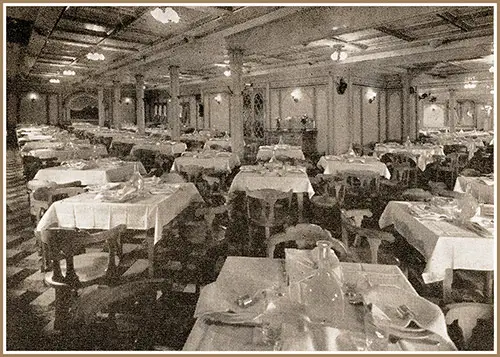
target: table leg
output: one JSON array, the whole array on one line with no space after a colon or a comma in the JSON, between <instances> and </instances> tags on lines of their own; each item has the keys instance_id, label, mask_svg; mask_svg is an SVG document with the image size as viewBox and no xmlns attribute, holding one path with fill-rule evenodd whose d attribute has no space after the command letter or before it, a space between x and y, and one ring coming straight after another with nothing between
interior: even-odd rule
<instances>
[{"instance_id":1,"label":"table leg","mask_svg":"<svg viewBox=\"0 0 500 357\"><path fill-rule=\"evenodd\" d=\"M299 223L303 223L304 222L303 215L303 193L300 192L296 194L297 196L298 215L298 221Z\"/></svg>"},{"instance_id":2,"label":"table leg","mask_svg":"<svg viewBox=\"0 0 500 357\"><path fill-rule=\"evenodd\" d=\"M149 263L148 272L149 277L152 278L154 277L154 233L146 232L146 238L148 249L148 259Z\"/></svg>"},{"instance_id":3,"label":"table leg","mask_svg":"<svg viewBox=\"0 0 500 357\"><path fill-rule=\"evenodd\" d=\"M486 271L485 274L484 289L484 293L486 300L487 303L493 303L493 285L494 275L493 271Z\"/></svg>"},{"instance_id":4,"label":"table leg","mask_svg":"<svg viewBox=\"0 0 500 357\"><path fill-rule=\"evenodd\" d=\"M447 304L452 302L452 291L453 273L453 269L446 269L445 272L445 276L443 282L443 304Z\"/></svg>"}]
</instances>

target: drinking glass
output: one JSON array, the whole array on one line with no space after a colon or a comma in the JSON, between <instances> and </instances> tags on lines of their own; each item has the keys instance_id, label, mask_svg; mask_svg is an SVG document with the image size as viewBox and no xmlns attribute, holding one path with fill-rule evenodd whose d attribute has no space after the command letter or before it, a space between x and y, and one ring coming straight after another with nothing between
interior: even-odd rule
<instances>
[{"instance_id":1,"label":"drinking glass","mask_svg":"<svg viewBox=\"0 0 500 357\"><path fill-rule=\"evenodd\" d=\"M388 348L388 338L389 336L387 328L387 324L380 320L372 314L372 308L371 304L364 306L364 326L366 349L368 351L386 351Z\"/></svg>"}]
</instances>

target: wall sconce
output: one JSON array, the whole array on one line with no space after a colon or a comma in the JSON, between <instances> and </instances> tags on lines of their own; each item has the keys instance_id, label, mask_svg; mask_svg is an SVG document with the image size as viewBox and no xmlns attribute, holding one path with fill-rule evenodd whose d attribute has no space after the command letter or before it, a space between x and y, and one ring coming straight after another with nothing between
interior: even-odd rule
<instances>
[{"instance_id":1,"label":"wall sconce","mask_svg":"<svg viewBox=\"0 0 500 357\"><path fill-rule=\"evenodd\" d=\"M28 99L29 98L31 102L35 102L38 98L38 95L35 93L31 93L28 95Z\"/></svg>"},{"instance_id":2,"label":"wall sconce","mask_svg":"<svg viewBox=\"0 0 500 357\"><path fill-rule=\"evenodd\" d=\"M214 98L214 100L218 103L216 104L221 104L222 98L221 94L217 94Z\"/></svg>"},{"instance_id":3,"label":"wall sconce","mask_svg":"<svg viewBox=\"0 0 500 357\"><path fill-rule=\"evenodd\" d=\"M368 99L368 103L373 103L376 99L377 93L376 93L373 91L372 90L368 90L366 95Z\"/></svg>"},{"instance_id":4,"label":"wall sconce","mask_svg":"<svg viewBox=\"0 0 500 357\"><path fill-rule=\"evenodd\" d=\"M291 92L291 96L294 102L297 103L302 97L302 92L300 88L296 88Z\"/></svg>"},{"instance_id":5,"label":"wall sconce","mask_svg":"<svg viewBox=\"0 0 500 357\"><path fill-rule=\"evenodd\" d=\"M428 93L423 93L417 97L419 98L417 99L421 100L425 99L429 97L430 100L431 93L430 92Z\"/></svg>"},{"instance_id":6,"label":"wall sconce","mask_svg":"<svg viewBox=\"0 0 500 357\"><path fill-rule=\"evenodd\" d=\"M122 103L128 105L131 103L131 98L125 97L127 98L123 98Z\"/></svg>"}]
</instances>

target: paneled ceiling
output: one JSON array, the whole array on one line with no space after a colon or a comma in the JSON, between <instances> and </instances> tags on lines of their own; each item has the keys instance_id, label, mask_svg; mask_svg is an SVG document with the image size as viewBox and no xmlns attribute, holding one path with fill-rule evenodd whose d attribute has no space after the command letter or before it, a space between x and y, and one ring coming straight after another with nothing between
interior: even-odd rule
<instances>
[{"instance_id":1,"label":"paneled ceiling","mask_svg":"<svg viewBox=\"0 0 500 357\"><path fill-rule=\"evenodd\" d=\"M179 65L181 75L181 84L198 83L225 78L223 73L228 67L228 48L238 48L244 51L244 76L265 75L279 71L309 68L324 68L329 70L347 67L362 69L381 75L394 75L410 71L428 84L458 81L474 78L493 83L493 74L488 71L493 63L494 8L485 6L284 6L171 6L180 16L180 22L163 24L154 19L150 12L156 7L138 6L8 6L6 13L11 35L29 29L29 40L24 34L25 46L17 75L20 81L47 83L50 78L59 78L62 85L91 86L116 79L133 84L135 74L144 74L147 87L160 87L169 83L169 65ZM335 62L330 57L335 48L341 48L349 54L345 61ZM93 61L86 58L88 52L100 52L106 57L103 61ZM75 70L76 76L64 76L62 72L67 69Z\"/></svg>"}]
</instances>

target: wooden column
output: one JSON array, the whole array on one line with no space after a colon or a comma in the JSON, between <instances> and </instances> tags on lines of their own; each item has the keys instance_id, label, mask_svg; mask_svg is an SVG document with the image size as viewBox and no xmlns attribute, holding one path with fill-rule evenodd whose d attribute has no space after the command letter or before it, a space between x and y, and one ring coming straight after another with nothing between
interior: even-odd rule
<instances>
[{"instance_id":1,"label":"wooden column","mask_svg":"<svg viewBox=\"0 0 500 357\"><path fill-rule=\"evenodd\" d=\"M197 118L198 114L198 110L197 105L196 98L195 96L191 96L190 98L189 96L189 115L190 113L189 122L189 126L192 127L196 127Z\"/></svg>"},{"instance_id":2,"label":"wooden column","mask_svg":"<svg viewBox=\"0 0 500 357\"><path fill-rule=\"evenodd\" d=\"M121 129L120 105L121 99L121 93L120 82L118 81L114 81L113 84L113 127L117 129Z\"/></svg>"},{"instance_id":3,"label":"wooden column","mask_svg":"<svg viewBox=\"0 0 500 357\"><path fill-rule=\"evenodd\" d=\"M104 96L104 89L103 87L99 87L98 90L98 110L99 126L103 127L105 122L105 115Z\"/></svg>"},{"instance_id":4,"label":"wooden column","mask_svg":"<svg viewBox=\"0 0 500 357\"><path fill-rule=\"evenodd\" d=\"M232 151L238 155L242 160L244 152L243 114L243 97L242 92L243 88L242 79L243 51L239 49L232 49L229 51L230 57L230 66L232 83L231 106L231 115L230 119L231 123L231 133Z\"/></svg>"},{"instance_id":5,"label":"wooden column","mask_svg":"<svg viewBox=\"0 0 500 357\"><path fill-rule=\"evenodd\" d=\"M168 110L168 121L171 125L172 131L172 137L177 139L180 135L180 129L179 106L179 66L170 66L170 96L171 94L170 110Z\"/></svg>"},{"instance_id":6,"label":"wooden column","mask_svg":"<svg viewBox=\"0 0 500 357\"><path fill-rule=\"evenodd\" d=\"M411 122L410 115L411 117L410 108L410 76L407 72L401 75L402 97L402 140L410 136L410 120Z\"/></svg>"},{"instance_id":7,"label":"wooden column","mask_svg":"<svg viewBox=\"0 0 500 357\"><path fill-rule=\"evenodd\" d=\"M144 76L140 74L135 75L136 83L136 123L138 130L138 134L145 134L145 122L144 99Z\"/></svg>"},{"instance_id":8,"label":"wooden column","mask_svg":"<svg viewBox=\"0 0 500 357\"><path fill-rule=\"evenodd\" d=\"M348 71L347 82L347 87L346 92L347 90L348 106L348 120L349 126L348 124L349 134L349 146L350 148L353 143L354 137L354 129L353 124L354 126L353 104L353 97L354 93L353 86L353 80L350 68Z\"/></svg>"},{"instance_id":9,"label":"wooden column","mask_svg":"<svg viewBox=\"0 0 500 357\"><path fill-rule=\"evenodd\" d=\"M329 73L328 79L327 94L327 131L326 135L327 141L327 154L332 154L335 150L333 141L334 111L334 96L335 88L334 77L332 73Z\"/></svg>"},{"instance_id":10,"label":"wooden column","mask_svg":"<svg viewBox=\"0 0 500 357\"><path fill-rule=\"evenodd\" d=\"M448 123L450 130L451 133L454 133L455 131L457 115L456 108L456 92L453 88L449 90L448 112Z\"/></svg>"}]
</instances>

